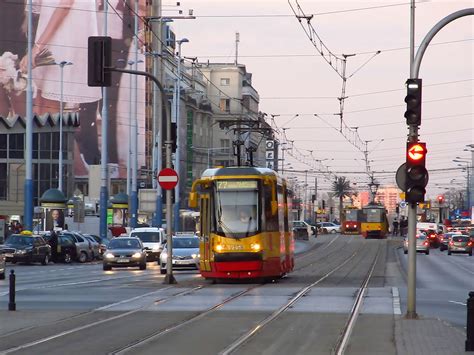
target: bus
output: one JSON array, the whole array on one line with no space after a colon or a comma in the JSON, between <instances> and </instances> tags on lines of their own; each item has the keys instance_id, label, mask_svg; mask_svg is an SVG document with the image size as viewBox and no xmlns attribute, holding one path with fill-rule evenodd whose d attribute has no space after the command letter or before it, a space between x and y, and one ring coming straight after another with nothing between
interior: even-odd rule
<instances>
[{"instance_id":1,"label":"bus","mask_svg":"<svg viewBox=\"0 0 474 355\"><path fill-rule=\"evenodd\" d=\"M198 209L200 216L199 232L200 242L200 272L203 277L215 281L221 279L272 279L283 276L294 269L294 241L292 231L291 213L289 209L292 205L292 195L286 181L271 169L252 167L225 167L205 170L200 178L193 182L189 198L189 207Z\"/></svg>"}]
</instances>

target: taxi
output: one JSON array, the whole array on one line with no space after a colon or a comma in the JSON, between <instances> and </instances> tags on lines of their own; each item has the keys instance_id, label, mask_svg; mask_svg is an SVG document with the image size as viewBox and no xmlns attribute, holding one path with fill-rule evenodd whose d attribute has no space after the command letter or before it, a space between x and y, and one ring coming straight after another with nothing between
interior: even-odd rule
<instances>
[{"instance_id":1,"label":"taxi","mask_svg":"<svg viewBox=\"0 0 474 355\"><path fill-rule=\"evenodd\" d=\"M13 263L20 262L28 263L35 262L39 262L44 265L47 265L51 259L51 248L41 236L35 235L30 231L22 231L21 233L12 235L7 239L2 247L2 252L4 255L7 262L9 261Z\"/></svg>"}]
</instances>

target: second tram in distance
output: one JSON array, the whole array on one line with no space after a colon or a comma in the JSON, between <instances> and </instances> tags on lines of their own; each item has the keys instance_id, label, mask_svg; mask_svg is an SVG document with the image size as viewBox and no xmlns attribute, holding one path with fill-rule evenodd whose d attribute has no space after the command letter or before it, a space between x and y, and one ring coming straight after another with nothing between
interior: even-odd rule
<instances>
[{"instance_id":1,"label":"second tram in distance","mask_svg":"<svg viewBox=\"0 0 474 355\"><path fill-rule=\"evenodd\" d=\"M227 167L205 170L201 178L194 182L190 195L189 204L192 209L197 207L200 212L200 272L205 279L275 278L280 277L293 270L294 264L294 243L291 226L289 207L292 203L291 194L285 180L279 177L277 173L270 169L251 167Z\"/></svg>"},{"instance_id":2,"label":"second tram in distance","mask_svg":"<svg viewBox=\"0 0 474 355\"><path fill-rule=\"evenodd\" d=\"M387 216L387 212L384 206L380 204L372 204L365 205L362 209L361 233L364 238L386 238L388 233L389 228Z\"/></svg>"}]
</instances>

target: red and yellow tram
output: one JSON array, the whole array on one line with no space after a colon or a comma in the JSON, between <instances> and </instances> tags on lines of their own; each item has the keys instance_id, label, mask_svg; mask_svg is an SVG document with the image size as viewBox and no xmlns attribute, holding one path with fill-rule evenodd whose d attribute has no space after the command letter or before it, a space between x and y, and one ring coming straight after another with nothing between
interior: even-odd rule
<instances>
[{"instance_id":1,"label":"red and yellow tram","mask_svg":"<svg viewBox=\"0 0 474 355\"><path fill-rule=\"evenodd\" d=\"M348 206L343 209L341 224L341 230L342 234L361 234L361 222L362 210L354 206Z\"/></svg>"},{"instance_id":2,"label":"red and yellow tram","mask_svg":"<svg viewBox=\"0 0 474 355\"><path fill-rule=\"evenodd\" d=\"M225 167L227 168L208 169L203 173L202 177L194 182L190 195L189 204L191 208L198 208L200 212L200 273L207 279L279 278L294 269L294 240L292 235L289 208L292 204L290 191L285 180L279 177L273 170L253 167Z\"/></svg>"}]
</instances>

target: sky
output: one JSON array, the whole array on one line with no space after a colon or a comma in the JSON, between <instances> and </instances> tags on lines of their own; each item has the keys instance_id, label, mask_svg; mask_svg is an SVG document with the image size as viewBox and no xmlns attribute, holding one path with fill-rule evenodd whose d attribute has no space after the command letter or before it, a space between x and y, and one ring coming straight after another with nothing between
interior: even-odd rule
<instances>
[{"instance_id":1,"label":"sky","mask_svg":"<svg viewBox=\"0 0 474 355\"><path fill-rule=\"evenodd\" d=\"M340 176L345 176L360 190L366 189L369 180L365 172L364 154L346 139L339 131L339 99L341 95L342 79L322 57L307 37L286 0L184 0L180 7L186 15L191 8L196 20L175 20L172 25L178 39L188 37L189 43L183 44L182 52L184 56L197 57L200 62L233 62L235 58L235 33L239 31L240 37L238 63L246 65L247 71L253 73L253 86L260 94L260 111L274 116L274 127L285 128L286 139L294 141L293 157L286 153L285 162L299 172L321 166L315 160L321 160L326 169ZM359 135L361 142L367 145L369 164L376 180L382 185L395 185L395 172L405 159L407 128L404 116L405 81L409 76L410 1L332 1L300 0L299 4L306 14L314 14L311 24L326 47L337 56L356 54L347 58L344 123ZM464 150L468 144L474 143L473 110L474 17L467 16L450 23L434 37L422 60L419 77L423 79L423 119L419 132L421 141L427 142L427 167L430 172L430 181L427 187L428 196L433 198L450 188L465 188L467 174L452 159L471 159L471 153ZM474 1L433 1L417 1L416 8L415 45L419 45L430 29L444 17L456 11L474 6ZM163 1L164 16L177 15L175 2ZM320 190L330 189L330 183L318 174ZM313 160L310 165L299 162L306 155L305 161ZM294 8L297 2L290 0Z\"/></svg>"}]
</instances>

